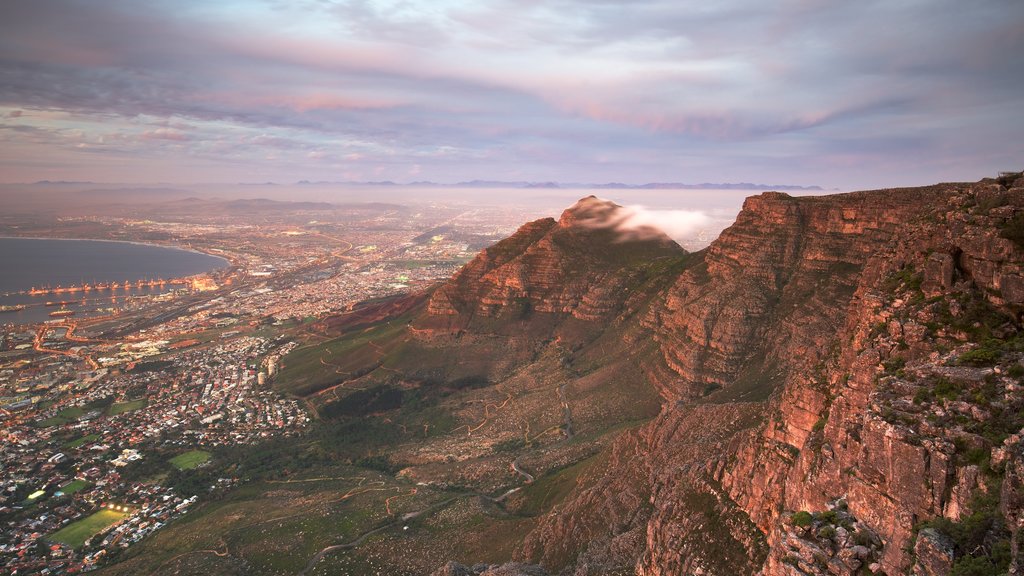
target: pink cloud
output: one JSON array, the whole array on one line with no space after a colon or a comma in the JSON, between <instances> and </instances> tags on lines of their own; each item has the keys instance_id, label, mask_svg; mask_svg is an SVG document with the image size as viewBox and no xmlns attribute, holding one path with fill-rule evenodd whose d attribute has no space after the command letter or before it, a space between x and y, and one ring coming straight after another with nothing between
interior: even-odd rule
<instances>
[{"instance_id":1,"label":"pink cloud","mask_svg":"<svg viewBox=\"0 0 1024 576\"><path fill-rule=\"evenodd\" d=\"M158 128L146 131L141 134L140 138L144 140L157 140L180 141L185 141L189 140L188 135L182 131L170 128Z\"/></svg>"}]
</instances>

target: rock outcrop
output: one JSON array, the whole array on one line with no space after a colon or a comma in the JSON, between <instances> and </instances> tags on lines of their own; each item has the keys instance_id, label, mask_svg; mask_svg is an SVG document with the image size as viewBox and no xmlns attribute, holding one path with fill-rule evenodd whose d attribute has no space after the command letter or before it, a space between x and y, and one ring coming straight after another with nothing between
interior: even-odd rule
<instances>
[{"instance_id":1,"label":"rock outcrop","mask_svg":"<svg viewBox=\"0 0 1024 576\"><path fill-rule=\"evenodd\" d=\"M766 574L937 573L957 565L998 567L1012 555L1014 570L1021 563L1015 461L997 462L1008 451L1001 442L1024 427L1020 328L1024 258L1024 188L985 180L975 185L949 185L804 199L770 192L748 200L736 224L689 264L642 320L657 341L662 363L650 365L649 377L665 399L663 413L652 423L619 439L606 480L579 493L559 514L546 518L522 547L521 556L555 569L573 565L576 574L598 573L593 563L622 540L634 543L602 567L645 574L752 573L757 565ZM754 416L745 426L720 427L716 422L742 422L732 411L748 403ZM713 551L684 543L695 531L722 548ZM836 518L835 502L843 502L842 523L823 525L822 519ZM810 528L793 529L795 513L806 515ZM647 498L647 508L627 504Z\"/></svg>"},{"instance_id":2,"label":"rock outcrop","mask_svg":"<svg viewBox=\"0 0 1024 576\"><path fill-rule=\"evenodd\" d=\"M373 384L396 382L407 388L464 380L501 386L505 400L472 398L483 405L482 420L462 422L468 433L491 434L487 444L461 435L408 457L408 478L439 477L448 460L458 460L466 478L496 489L506 466L497 466L490 445L510 446L534 457L538 479L592 453L573 435L581 421L595 436L661 412L603 444L603 467L538 518L514 558L562 574L786 574L1020 573L1023 560L1021 435L1024 421L1024 182L1019 179L797 198L771 191L748 199L736 222L704 251L689 255L658 231L627 229L628 213L611 203L587 197L555 219L534 221L479 255L416 310L400 340L383 342L367 371L343 366ZM622 415L635 404L645 405L629 423ZM529 420L542 415L541 438ZM450 564L450 573L480 571Z\"/></svg>"},{"instance_id":3,"label":"rock outcrop","mask_svg":"<svg viewBox=\"0 0 1024 576\"><path fill-rule=\"evenodd\" d=\"M510 237L483 251L433 294L429 303L427 316L419 323L425 328L443 327L449 330L482 329L486 324L485 319L499 317L509 320L525 317L534 312L561 315L588 321L602 320L619 310L630 290L653 262L682 255L686 252L662 232L646 230L642 239L621 227L628 212L619 205L590 196L581 200L564 212L558 221L548 218L526 224Z\"/></svg>"}]
</instances>

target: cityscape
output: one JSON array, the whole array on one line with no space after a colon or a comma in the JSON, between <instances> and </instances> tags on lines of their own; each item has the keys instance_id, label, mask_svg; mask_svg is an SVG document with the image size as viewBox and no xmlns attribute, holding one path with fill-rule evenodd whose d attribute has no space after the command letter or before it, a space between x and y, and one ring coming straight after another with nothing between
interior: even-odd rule
<instances>
[{"instance_id":1,"label":"cityscape","mask_svg":"<svg viewBox=\"0 0 1024 576\"><path fill-rule=\"evenodd\" d=\"M142 240L159 236L162 244L187 247L227 259L227 266L196 277L134 283L31 288L32 307L54 299L123 289L127 297L79 308L37 324L5 324L0 339L0 415L4 446L0 479L0 565L11 574L68 574L88 570L184 513L197 501L232 487L238 480L229 474L204 477L202 486L182 479L185 472L204 469L215 448L251 445L271 438L302 434L312 417L308 406L275 390L271 384L305 326L328 315L350 313L362 303L417 292L449 277L480 249L513 232L518 216L501 210L431 207L430 212L402 209L360 214L345 213L335 221L306 220L314 214L289 210L286 204L267 224L230 223L220 218L167 222L75 216L57 221L46 233L53 238L88 225L102 228L103 239ZM16 232L34 236L30 222Z\"/></svg>"}]
</instances>

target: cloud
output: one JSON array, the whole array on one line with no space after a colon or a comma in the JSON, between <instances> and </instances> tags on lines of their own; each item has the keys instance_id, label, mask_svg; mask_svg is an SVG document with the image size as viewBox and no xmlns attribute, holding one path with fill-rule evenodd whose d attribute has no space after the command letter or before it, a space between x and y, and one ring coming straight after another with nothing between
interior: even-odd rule
<instances>
[{"instance_id":1,"label":"cloud","mask_svg":"<svg viewBox=\"0 0 1024 576\"><path fill-rule=\"evenodd\" d=\"M182 142L189 140L187 133L175 129L162 127L146 131L141 134L141 138L145 140L164 140Z\"/></svg>"},{"instance_id":2,"label":"cloud","mask_svg":"<svg viewBox=\"0 0 1024 576\"><path fill-rule=\"evenodd\" d=\"M840 3L790 0L769 6L749 0L714 2L572 0L540 1L369 0L221 3L161 0L144 4L107 0L7 0L0 11L0 125L8 128L0 158L26 157L17 141L45 155L45 144L24 127L47 131L82 130L91 155L116 152L122 180L151 172L152 161L187 162L202 156L210 173L167 170L207 178L246 179L248 165L277 180L332 179L333 171L351 173L347 158L357 155L366 172L400 180L419 164L418 178L449 181L479 178L591 181L769 181L851 187L979 177L1019 158L1015 135L1024 129L1024 58L1024 3L1009 0L890 2ZM31 169L0 160L4 173L34 181ZM78 165L73 156L55 149L50 161ZM197 129L159 124L170 119Z\"/></svg>"},{"instance_id":3,"label":"cloud","mask_svg":"<svg viewBox=\"0 0 1024 576\"><path fill-rule=\"evenodd\" d=\"M640 205L621 206L613 202L590 196L579 201L563 214L563 220L570 225L593 229L612 229L619 233L621 241L664 239L666 235L677 241L691 239L715 224L715 220L704 210L653 209Z\"/></svg>"},{"instance_id":4,"label":"cloud","mask_svg":"<svg viewBox=\"0 0 1024 576\"><path fill-rule=\"evenodd\" d=\"M707 213L697 210L667 210L649 209L639 205L624 206L627 216L615 227L620 231L641 237L647 235L652 229L661 231L670 237L678 241L684 239L691 238L713 226L714 221Z\"/></svg>"}]
</instances>

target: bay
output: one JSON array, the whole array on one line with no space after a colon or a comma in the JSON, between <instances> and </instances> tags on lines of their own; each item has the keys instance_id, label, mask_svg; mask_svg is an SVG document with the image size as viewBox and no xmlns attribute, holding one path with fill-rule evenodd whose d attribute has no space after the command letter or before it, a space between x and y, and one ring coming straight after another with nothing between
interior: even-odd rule
<instances>
[{"instance_id":1,"label":"bay","mask_svg":"<svg viewBox=\"0 0 1024 576\"><path fill-rule=\"evenodd\" d=\"M65 301L79 316L103 309L117 306L118 300L126 297L166 292L174 286L138 288L32 296L22 293L32 288L134 282L147 280L179 278L212 271L229 265L225 259L189 250L145 244L114 241L19 238L0 238L0 305L25 305L27 309L17 312L0 312L0 323L27 323L44 321L55 308L45 306L46 302Z\"/></svg>"}]
</instances>

